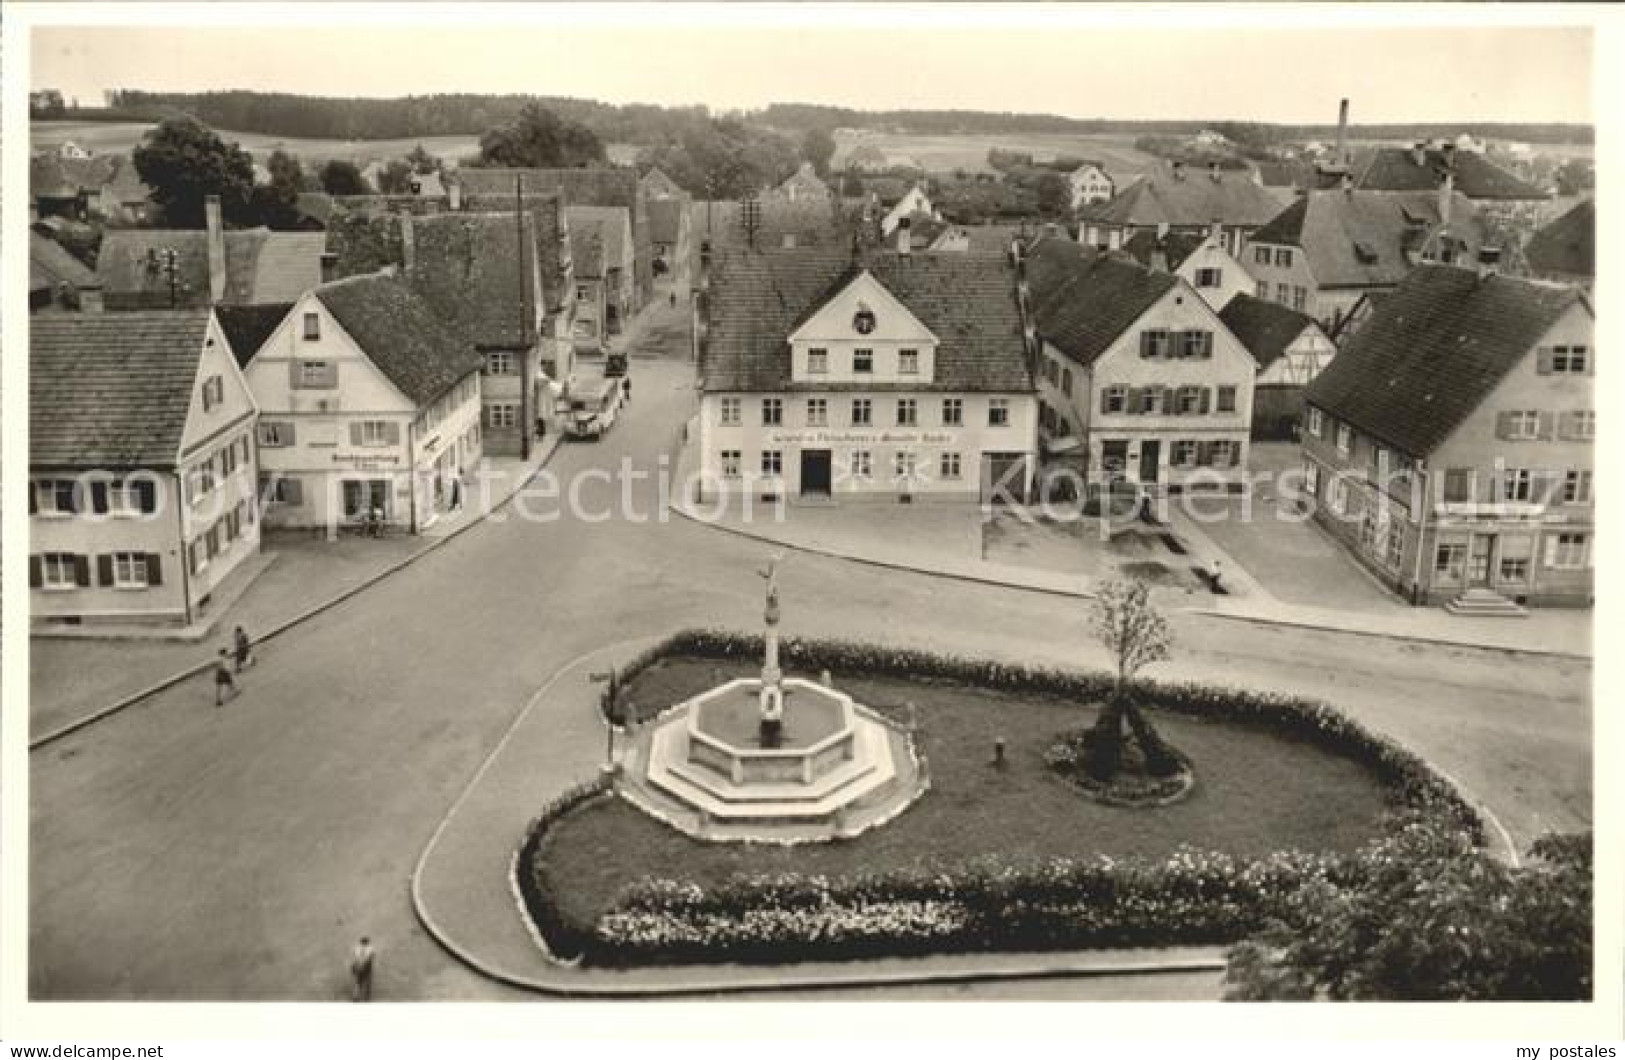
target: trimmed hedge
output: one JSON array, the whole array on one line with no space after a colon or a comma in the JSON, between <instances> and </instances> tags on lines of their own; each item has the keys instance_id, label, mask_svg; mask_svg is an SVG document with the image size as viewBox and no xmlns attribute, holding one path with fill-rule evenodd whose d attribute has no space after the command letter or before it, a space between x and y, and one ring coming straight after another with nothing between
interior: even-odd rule
<instances>
[{"instance_id":1,"label":"trimmed hedge","mask_svg":"<svg viewBox=\"0 0 1625 1060\"><path fill-rule=\"evenodd\" d=\"M720 961L781 963L794 960L857 959L929 953L1219 944L1238 941L1281 914L1286 898L1316 878L1337 881L1358 870L1358 858L1287 851L1252 860L1182 849L1165 861L1056 859L1034 867L978 862L950 872L877 874L835 878L789 874L737 877L710 889L669 880L646 880L625 890L588 933L562 926L538 883L537 848L546 825L569 808L554 803L532 829L519 861L521 890L538 927L557 953L581 954L591 963L609 966ZM1483 826L1473 808L1419 757L1316 700L1198 684L1138 681L1129 690L1141 703L1184 715L1245 725L1311 743L1364 764L1388 786L1402 809L1483 843ZM780 659L787 668L946 682L1087 702L1102 702L1114 689L1113 676L1104 672L1071 672L861 643L785 637ZM622 670L625 680L670 654L730 661L761 658L761 636L691 629L675 635Z\"/></svg>"},{"instance_id":2,"label":"trimmed hedge","mask_svg":"<svg viewBox=\"0 0 1625 1060\"><path fill-rule=\"evenodd\" d=\"M591 940L591 935L580 931L557 912L557 905L541 873L535 871L540 846L550 825L565 814L592 799L609 794L611 790L611 778L600 776L592 781L576 786L548 803L528 825L514 865L515 879L522 901L533 923L556 957L570 959L582 954Z\"/></svg>"}]
</instances>

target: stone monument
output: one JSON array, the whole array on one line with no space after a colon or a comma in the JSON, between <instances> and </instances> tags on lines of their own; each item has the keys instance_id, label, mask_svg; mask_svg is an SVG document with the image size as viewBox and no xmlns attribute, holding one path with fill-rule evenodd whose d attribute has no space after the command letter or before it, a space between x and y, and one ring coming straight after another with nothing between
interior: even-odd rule
<instances>
[{"instance_id":1,"label":"stone monument","mask_svg":"<svg viewBox=\"0 0 1625 1060\"><path fill-rule=\"evenodd\" d=\"M771 557L767 569L756 573L766 580L764 615L764 660L759 698L760 709L759 742L763 748L776 748L780 746L783 733L784 694L782 685L783 677L779 662L778 626L780 615L776 577L777 567L784 553L778 553Z\"/></svg>"}]
</instances>

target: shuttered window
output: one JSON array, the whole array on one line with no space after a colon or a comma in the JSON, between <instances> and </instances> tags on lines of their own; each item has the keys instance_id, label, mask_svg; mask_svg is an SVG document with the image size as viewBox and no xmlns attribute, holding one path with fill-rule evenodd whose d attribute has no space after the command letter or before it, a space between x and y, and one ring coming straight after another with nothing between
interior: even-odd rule
<instances>
[{"instance_id":1,"label":"shuttered window","mask_svg":"<svg viewBox=\"0 0 1625 1060\"><path fill-rule=\"evenodd\" d=\"M350 423L350 440L352 445L362 447L382 447L400 444L400 424L394 421L376 420L364 420Z\"/></svg>"},{"instance_id":2,"label":"shuttered window","mask_svg":"<svg viewBox=\"0 0 1625 1060\"><path fill-rule=\"evenodd\" d=\"M291 363L291 376L290 385L296 389L336 389L338 384L338 367L336 362L329 360L296 360Z\"/></svg>"}]
</instances>

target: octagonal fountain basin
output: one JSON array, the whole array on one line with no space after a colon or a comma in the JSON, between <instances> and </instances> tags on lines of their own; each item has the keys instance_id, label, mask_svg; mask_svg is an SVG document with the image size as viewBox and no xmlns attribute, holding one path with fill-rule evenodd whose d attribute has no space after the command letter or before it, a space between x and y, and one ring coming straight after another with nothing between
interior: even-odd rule
<instances>
[{"instance_id":1,"label":"octagonal fountain basin","mask_svg":"<svg viewBox=\"0 0 1625 1060\"><path fill-rule=\"evenodd\" d=\"M811 783L853 758L855 743L852 702L848 696L804 680L790 679L781 682L784 698L783 723L778 747L767 748L761 745L759 700L762 684L758 679L737 679L695 697L688 705L687 761L721 775L736 785L771 783Z\"/></svg>"}]
</instances>

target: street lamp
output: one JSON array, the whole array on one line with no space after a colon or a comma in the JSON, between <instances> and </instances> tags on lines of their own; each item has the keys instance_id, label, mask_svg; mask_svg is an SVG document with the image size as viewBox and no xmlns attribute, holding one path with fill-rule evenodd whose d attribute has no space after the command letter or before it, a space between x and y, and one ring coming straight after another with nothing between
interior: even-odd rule
<instances>
[{"instance_id":1,"label":"street lamp","mask_svg":"<svg viewBox=\"0 0 1625 1060\"><path fill-rule=\"evenodd\" d=\"M613 770L615 759L614 754L615 706L620 690L620 678L616 668L612 667L608 671L588 673L589 680L593 683L600 683L605 685L600 701L601 710L606 726L606 771Z\"/></svg>"}]
</instances>

